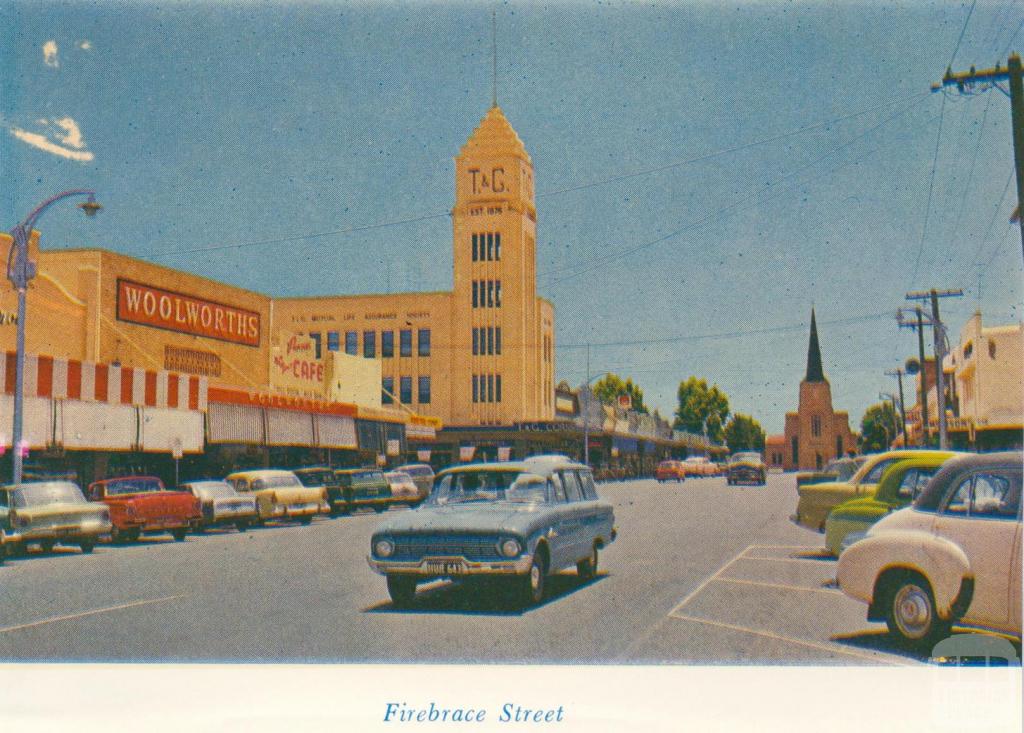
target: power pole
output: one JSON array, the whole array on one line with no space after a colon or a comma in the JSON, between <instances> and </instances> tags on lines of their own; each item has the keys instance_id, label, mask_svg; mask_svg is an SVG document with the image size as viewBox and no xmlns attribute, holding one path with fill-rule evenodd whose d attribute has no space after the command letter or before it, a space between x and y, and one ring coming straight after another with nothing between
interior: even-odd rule
<instances>
[{"instance_id":1,"label":"power pole","mask_svg":"<svg viewBox=\"0 0 1024 733\"><path fill-rule=\"evenodd\" d=\"M915 309L916 313L916 323L904 319L902 310L897 311L897 320L899 327L917 331L918 339L920 374L920 388L917 397L921 406L922 430L922 446L928 447L930 440L930 433L928 416L927 393L927 376L923 330L923 311L918 305Z\"/></svg>"},{"instance_id":2,"label":"power pole","mask_svg":"<svg viewBox=\"0 0 1024 733\"><path fill-rule=\"evenodd\" d=\"M1010 99L1012 131L1017 189L1017 206L1015 219L1020 226L1022 246L1022 256L1024 256L1024 200L1024 72L1019 54L1014 53L1009 56L1006 70L997 65L993 68L978 71L973 67L967 72L954 73L948 67L941 82L931 85L932 92L939 91L946 87L955 86L960 92L971 91L975 85L986 84L1004 91L997 82L1006 80L1010 83L1008 95Z\"/></svg>"},{"instance_id":3,"label":"power pole","mask_svg":"<svg viewBox=\"0 0 1024 733\"><path fill-rule=\"evenodd\" d=\"M939 298L946 297L962 297L962 290L948 290L940 291L933 289L926 292L911 292L906 295L907 300L930 300L932 309L930 324L933 330L936 382L939 437L939 446L941 450L947 450L949 446L948 441L946 418L943 363L945 354L946 333L939 314Z\"/></svg>"},{"instance_id":4,"label":"power pole","mask_svg":"<svg viewBox=\"0 0 1024 733\"><path fill-rule=\"evenodd\" d=\"M885 371L886 376L895 376L898 378L899 396L899 406L903 429L904 443L903 445L904 449L908 448L907 435L907 423L904 399L904 394L902 378L904 371L900 368Z\"/></svg>"}]
</instances>

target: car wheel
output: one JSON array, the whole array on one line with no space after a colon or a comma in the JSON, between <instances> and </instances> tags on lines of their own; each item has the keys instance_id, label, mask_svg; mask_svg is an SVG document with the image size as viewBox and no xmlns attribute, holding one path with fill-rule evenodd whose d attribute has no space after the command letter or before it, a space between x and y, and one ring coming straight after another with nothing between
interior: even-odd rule
<instances>
[{"instance_id":1,"label":"car wheel","mask_svg":"<svg viewBox=\"0 0 1024 733\"><path fill-rule=\"evenodd\" d=\"M519 581L522 585L521 592L522 601L527 605L534 605L541 602L544 596L546 576L546 569L544 561L539 553L535 553L528 573Z\"/></svg>"},{"instance_id":2,"label":"car wheel","mask_svg":"<svg viewBox=\"0 0 1024 733\"><path fill-rule=\"evenodd\" d=\"M379 514L384 512L388 509L387 508L386 506L374 506L373 509L375 512Z\"/></svg>"},{"instance_id":3,"label":"car wheel","mask_svg":"<svg viewBox=\"0 0 1024 733\"><path fill-rule=\"evenodd\" d=\"M248 528L248 522L242 521L238 521L240 522L236 522L236 527L239 532L246 532Z\"/></svg>"},{"instance_id":4,"label":"car wheel","mask_svg":"<svg viewBox=\"0 0 1024 733\"><path fill-rule=\"evenodd\" d=\"M95 540L84 540L79 543L79 546L83 554L92 554L95 544Z\"/></svg>"},{"instance_id":5,"label":"car wheel","mask_svg":"<svg viewBox=\"0 0 1024 733\"><path fill-rule=\"evenodd\" d=\"M930 585L922 576L914 573L903 575L888 585L885 608L887 625L891 633L914 645L924 645L942 636L948 635L952 622L943 620L937 615L934 598Z\"/></svg>"},{"instance_id":6,"label":"car wheel","mask_svg":"<svg viewBox=\"0 0 1024 733\"><path fill-rule=\"evenodd\" d=\"M596 544L592 547L592 553L590 557L580 561L576 565L578 577L584 580L592 579L596 576L598 565L598 548Z\"/></svg>"},{"instance_id":7,"label":"car wheel","mask_svg":"<svg viewBox=\"0 0 1024 733\"><path fill-rule=\"evenodd\" d=\"M171 530L172 538L177 542L181 542L185 540L187 533L187 528L182 527Z\"/></svg>"},{"instance_id":8,"label":"car wheel","mask_svg":"<svg viewBox=\"0 0 1024 733\"><path fill-rule=\"evenodd\" d=\"M55 546L55 542L51 540L40 541L40 546L41 550L45 553L52 553Z\"/></svg>"},{"instance_id":9,"label":"car wheel","mask_svg":"<svg viewBox=\"0 0 1024 733\"><path fill-rule=\"evenodd\" d=\"M413 602L415 595L417 582L415 577L399 575L387 575L386 579L388 591L394 606L400 608L408 607Z\"/></svg>"},{"instance_id":10,"label":"car wheel","mask_svg":"<svg viewBox=\"0 0 1024 733\"><path fill-rule=\"evenodd\" d=\"M306 516L299 517L299 523L303 525L311 525L313 518L310 514Z\"/></svg>"}]
</instances>

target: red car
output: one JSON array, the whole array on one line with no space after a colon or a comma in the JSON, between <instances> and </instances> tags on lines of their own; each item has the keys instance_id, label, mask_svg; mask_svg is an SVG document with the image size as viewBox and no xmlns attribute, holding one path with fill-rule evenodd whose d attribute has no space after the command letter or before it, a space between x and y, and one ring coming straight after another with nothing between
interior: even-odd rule
<instances>
[{"instance_id":1,"label":"red car","mask_svg":"<svg viewBox=\"0 0 1024 733\"><path fill-rule=\"evenodd\" d=\"M131 476L100 480L89 485L87 496L90 501L102 502L108 506L112 525L111 537L114 542L137 540L143 532L170 532L176 541L183 541L189 529L198 525L202 516L200 501L187 492L166 490L160 478L145 476Z\"/></svg>"},{"instance_id":2,"label":"red car","mask_svg":"<svg viewBox=\"0 0 1024 733\"><path fill-rule=\"evenodd\" d=\"M660 462L656 468L655 475L656 479L660 482L672 480L681 482L685 480L686 476L685 466L681 461L671 460L666 460Z\"/></svg>"}]
</instances>

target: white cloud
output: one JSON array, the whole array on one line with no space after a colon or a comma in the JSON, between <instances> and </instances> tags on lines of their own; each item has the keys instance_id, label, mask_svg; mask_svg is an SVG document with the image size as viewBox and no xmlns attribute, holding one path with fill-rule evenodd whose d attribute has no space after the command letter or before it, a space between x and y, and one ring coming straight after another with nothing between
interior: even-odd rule
<instances>
[{"instance_id":1,"label":"white cloud","mask_svg":"<svg viewBox=\"0 0 1024 733\"><path fill-rule=\"evenodd\" d=\"M80 162L91 162L94 158L94 154L85 149L85 144L77 124L71 117L52 120L52 125L60 129L50 131L56 142L43 133L32 132L16 127L10 127L10 132L18 139L32 146L49 153L68 159ZM45 127L50 128L51 122L46 120L39 120Z\"/></svg>"},{"instance_id":2,"label":"white cloud","mask_svg":"<svg viewBox=\"0 0 1024 733\"><path fill-rule=\"evenodd\" d=\"M90 40L85 39L78 42L77 45L79 49L87 51L92 50L92 44Z\"/></svg>"},{"instance_id":3,"label":"white cloud","mask_svg":"<svg viewBox=\"0 0 1024 733\"><path fill-rule=\"evenodd\" d=\"M54 68L59 68L58 51L58 47L56 41L51 39L45 42L42 47L44 62L47 66Z\"/></svg>"}]
</instances>

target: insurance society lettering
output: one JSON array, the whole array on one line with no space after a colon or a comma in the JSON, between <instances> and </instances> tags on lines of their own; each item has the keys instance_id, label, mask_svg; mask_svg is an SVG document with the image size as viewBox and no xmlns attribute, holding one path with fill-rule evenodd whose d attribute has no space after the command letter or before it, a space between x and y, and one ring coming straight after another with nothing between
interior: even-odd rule
<instances>
[{"instance_id":1,"label":"insurance society lettering","mask_svg":"<svg viewBox=\"0 0 1024 733\"><path fill-rule=\"evenodd\" d=\"M209 338L252 346L258 346L260 342L260 314L215 302L118 278L117 305L118 320Z\"/></svg>"}]
</instances>

